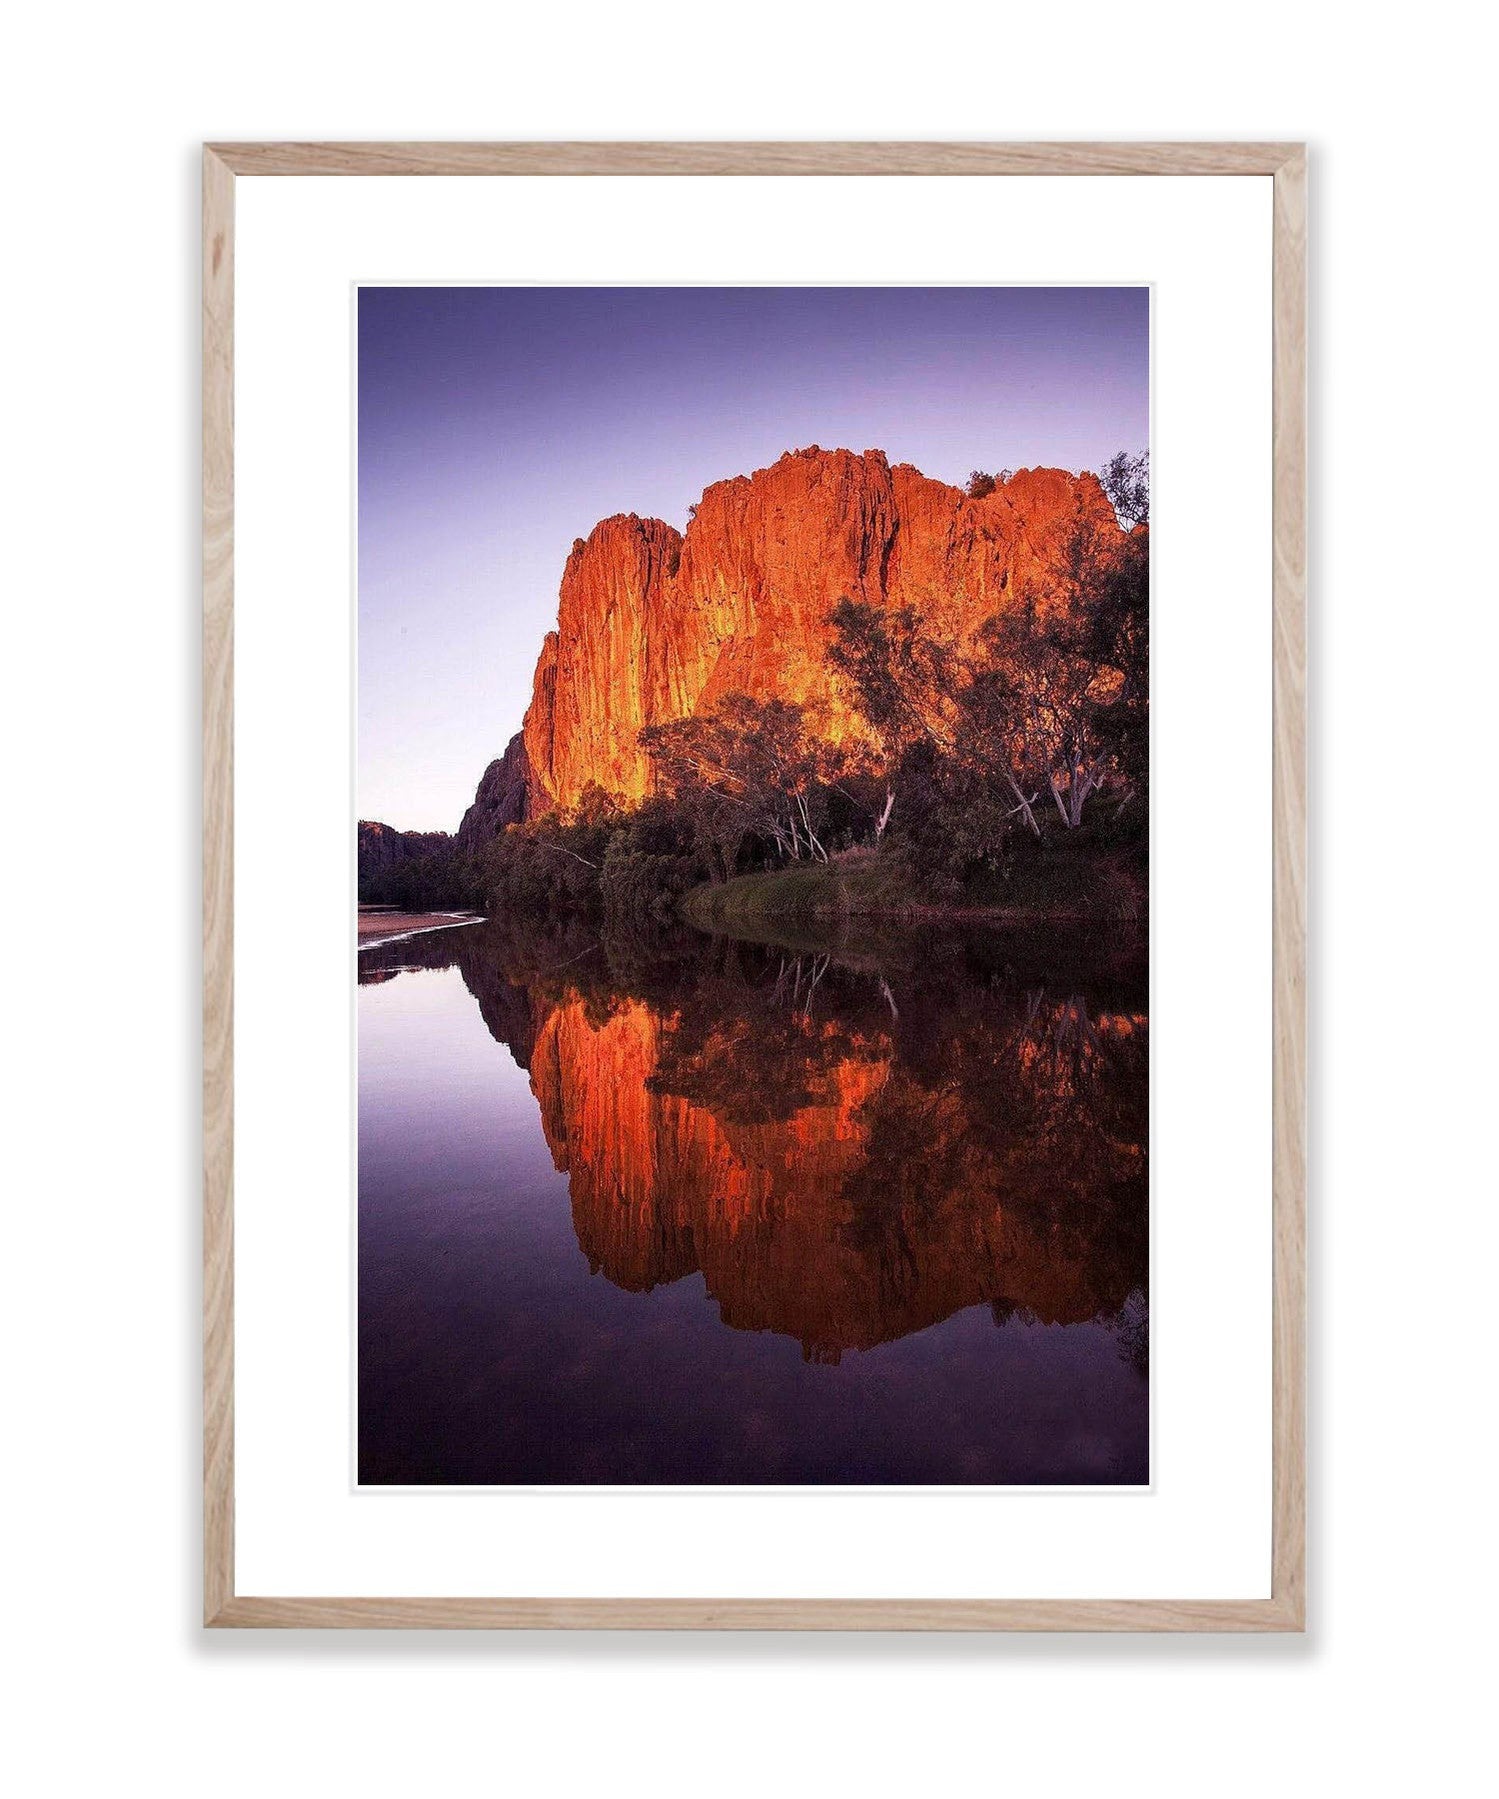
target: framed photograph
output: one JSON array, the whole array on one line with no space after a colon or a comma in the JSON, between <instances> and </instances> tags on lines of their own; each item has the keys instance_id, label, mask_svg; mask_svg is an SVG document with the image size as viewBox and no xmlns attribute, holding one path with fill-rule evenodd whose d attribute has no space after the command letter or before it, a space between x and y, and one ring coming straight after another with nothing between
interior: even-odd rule
<instances>
[{"instance_id":1,"label":"framed photograph","mask_svg":"<svg viewBox=\"0 0 1499 1799\"><path fill-rule=\"evenodd\" d=\"M636 144L217 144L204 150L204 1620L236 1626L1295 1631L1304 1628L1304 992L1305 153L1299 144Z\"/></svg>"}]
</instances>

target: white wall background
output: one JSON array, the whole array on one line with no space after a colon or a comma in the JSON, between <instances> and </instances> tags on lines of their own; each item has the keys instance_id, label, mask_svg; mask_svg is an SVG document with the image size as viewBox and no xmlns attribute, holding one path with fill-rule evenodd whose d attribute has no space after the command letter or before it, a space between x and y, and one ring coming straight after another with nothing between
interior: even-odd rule
<instances>
[{"instance_id":1,"label":"white wall background","mask_svg":"<svg viewBox=\"0 0 1499 1799\"><path fill-rule=\"evenodd\" d=\"M4 1755L26 1793L391 1793L931 1793L950 1788L1165 1795L1473 1790L1486 1762L1485 1603L1492 1600L1493 1157L1493 898L1494 460L1492 55L1475 10L1438 0L1417 15L1325 3L1223 13L1188 4L879 8L816 3L531 7L260 2L257 6L34 9L9 30L1 116L5 154L3 666L5 1101L6 1636L20 1673ZM214 1636L196 1628L197 144L204 137L578 136L1308 137L1314 146L1314 1230L1312 1631L1304 1641Z\"/></svg>"}]
</instances>

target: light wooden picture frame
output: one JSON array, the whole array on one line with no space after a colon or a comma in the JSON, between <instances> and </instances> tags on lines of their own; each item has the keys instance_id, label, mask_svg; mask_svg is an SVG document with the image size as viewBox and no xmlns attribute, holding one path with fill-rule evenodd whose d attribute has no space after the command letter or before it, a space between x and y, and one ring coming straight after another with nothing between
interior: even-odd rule
<instances>
[{"instance_id":1,"label":"light wooden picture frame","mask_svg":"<svg viewBox=\"0 0 1499 1799\"><path fill-rule=\"evenodd\" d=\"M207 145L203 154L203 1216L204 1623L210 1627L1292 1632L1305 1629L1305 1108L1306 147L1296 143L237 143ZM1216 1600L282 1597L243 1593L235 1586L233 1117L234 958L233 863L234 416L235 181L241 176L1269 176L1273 180L1273 1145L1271 1592L1268 1598Z\"/></svg>"}]
</instances>

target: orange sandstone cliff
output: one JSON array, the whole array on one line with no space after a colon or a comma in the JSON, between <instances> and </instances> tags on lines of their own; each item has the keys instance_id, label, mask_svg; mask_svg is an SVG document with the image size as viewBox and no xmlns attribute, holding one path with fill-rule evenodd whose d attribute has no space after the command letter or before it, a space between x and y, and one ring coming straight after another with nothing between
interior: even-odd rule
<instances>
[{"instance_id":1,"label":"orange sandstone cliff","mask_svg":"<svg viewBox=\"0 0 1499 1799\"><path fill-rule=\"evenodd\" d=\"M828 666L829 614L842 597L893 609L909 606L960 639L975 630L1025 587L1044 593L1055 580L1061 545L1080 517L1107 533L1119 530L1097 478L1053 469L1022 470L980 500L871 450L862 453L814 448L787 453L770 468L714 484L704 492L684 535L662 521L621 514L604 520L572 547L561 581L558 628L544 639L521 740L491 769L482 823L573 806L591 782L629 803L650 791L650 769L636 742L640 727L701 711L731 691L798 701L822 735L839 742L859 731L846 693Z\"/></svg>"}]
</instances>

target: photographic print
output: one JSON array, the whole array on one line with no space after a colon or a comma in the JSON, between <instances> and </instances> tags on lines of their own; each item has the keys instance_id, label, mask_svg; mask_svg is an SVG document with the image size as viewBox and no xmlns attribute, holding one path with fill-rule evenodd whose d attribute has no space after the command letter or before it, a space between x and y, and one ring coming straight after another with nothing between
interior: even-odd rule
<instances>
[{"instance_id":1,"label":"photographic print","mask_svg":"<svg viewBox=\"0 0 1499 1799\"><path fill-rule=\"evenodd\" d=\"M364 287L357 292L358 794L358 1478L362 1485L1138 1486L1149 1483L1149 289L1142 287L670 288Z\"/></svg>"}]
</instances>

